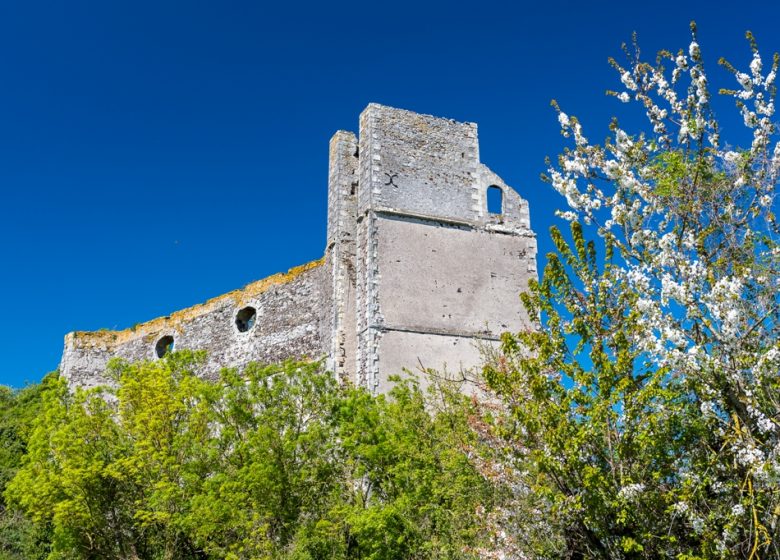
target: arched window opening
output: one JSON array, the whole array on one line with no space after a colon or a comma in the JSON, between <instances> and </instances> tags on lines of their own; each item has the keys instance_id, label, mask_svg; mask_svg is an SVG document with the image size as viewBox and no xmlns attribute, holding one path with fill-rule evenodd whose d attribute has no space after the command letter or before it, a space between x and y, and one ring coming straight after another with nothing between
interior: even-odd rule
<instances>
[{"instance_id":1,"label":"arched window opening","mask_svg":"<svg viewBox=\"0 0 780 560\"><path fill-rule=\"evenodd\" d=\"M493 214L503 214L503 193L501 188L496 186L490 186L487 190L487 203L488 213Z\"/></svg>"},{"instance_id":2,"label":"arched window opening","mask_svg":"<svg viewBox=\"0 0 780 560\"><path fill-rule=\"evenodd\" d=\"M256 309L250 306L242 309L237 313L235 321L238 332L247 332L252 329L256 321Z\"/></svg>"},{"instance_id":3,"label":"arched window opening","mask_svg":"<svg viewBox=\"0 0 780 560\"><path fill-rule=\"evenodd\" d=\"M158 358L162 358L166 355L174 350L174 339L171 335L166 335L159 339L155 347L155 352Z\"/></svg>"}]
</instances>

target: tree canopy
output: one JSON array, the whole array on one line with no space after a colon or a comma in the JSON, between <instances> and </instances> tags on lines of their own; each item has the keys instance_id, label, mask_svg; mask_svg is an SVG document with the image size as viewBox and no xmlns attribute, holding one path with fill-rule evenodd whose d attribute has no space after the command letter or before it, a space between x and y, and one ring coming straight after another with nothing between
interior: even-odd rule
<instances>
[{"instance_id":1,"label":"tree canopy","mask_svg":"<svg viewBox=\"0 0 780 560\"><path fill-rule=\"evenodd\" d=\"M653 63L641 59L637 43L626 49L627 64L610 61L620 77L621 92L608 92L624 103L634 103L647 119L647 127L631 133L614 120L604 144L590 142L580 121L555 105L563 136L571 142L544 176L569 206L560 216L571 222L569 237L554 227L551 232L557 251L548 255L542 278L523 296L527 309L539 322L535 330L504 337L502 349L485 368L485 381L507 407L504 421L514 427L507 437L523 483L534 493L547 497L547 514L561 523L560 555L592 558L780 558L780 343L778 337L780 302L778 228L774 213L775 191L780 173L780 146L774 116L778 55L766 66L751 34L747 35L753 58L747 73L721 59L721 66L735 78L735 86L719 92L732 98L751 139L748 146L733 144L724 137L711 107L711 88L693 25L693 39L685 51L660 53Z\"/></svg>"},{"instance_id":2,"label":"tree canopy","mask_svg":"<svg viewBox=\"0 0 780 560\"><path fill-rule=\"evenodd\" d=\"M497 490L476 469L466 451L473 446L466 424L469 406L462 396L449 395L453 405L432 411L414 381L401 381L389 396L372 396L364 390L341 386L316 363L289 362L273 366L249 365L244 371L224 370L218 383L204 382L191 372L202 354L181 351L156 362L130 364L115 360L110 367L118 388L69 392L64 380L54 377L44 392L42 408L32 425L27 454L5 494L35 522L50 525L53 533L51 558L246 559L268 558L313 559L469 558L487 535L472 512L493 507Z\"/></svg>"}]
</instances>

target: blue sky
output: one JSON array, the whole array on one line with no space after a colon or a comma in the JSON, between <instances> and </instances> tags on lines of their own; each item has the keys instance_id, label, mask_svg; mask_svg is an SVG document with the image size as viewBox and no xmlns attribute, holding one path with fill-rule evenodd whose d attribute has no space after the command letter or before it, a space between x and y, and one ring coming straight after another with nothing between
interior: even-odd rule
<instances>
[{"instance_id":1,"label":"blue sky","mask_svg":"<svg viewBox=\"0 0 780 560\"><path fill-rule=\"evenodd\" d=\"M556 98L565 111L578 115L592 138L605 137L610 116L626 114L626 107L603 93L619 84L607 61L636 30L645 53L688 46L688 21L698 21L702 47L714 82L728 78L714 63L722 55L745 67L751 58L743 32L753 30L766 56L780 49L777 3L649 2L538 2L526 7L519 2L350 2L306 3L125 1L0 2L0 293L2 297L0 383L21 386L56 368L67 331L126 327L202 301L268 275L320 257L324 249L328 139L336 129L356 130L358 113L371 101L480 124L481 159L530 201L532 224L540 237L540 256L550 249L546 232L561 201L539 178L546 155L554 156L564 147L549 100Z\"/></svg>"}]
</instances>

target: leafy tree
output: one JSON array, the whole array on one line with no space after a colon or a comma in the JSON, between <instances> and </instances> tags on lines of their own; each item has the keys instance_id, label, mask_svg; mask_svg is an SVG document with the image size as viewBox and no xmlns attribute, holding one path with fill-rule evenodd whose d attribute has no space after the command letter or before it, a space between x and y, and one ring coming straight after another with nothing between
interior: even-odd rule
<instances>
[{"instance_id":1,"label":"leafy tree","mask_svg":"<svg viewBox=\"0 0 780 560\"><path fill-rule=\"evenodd\" d=\"M120 452L106 467L106 475L119 484L127 504L118 510L118 518L125 518L122 526L109 528L111 536L123 530L132 538L131 551L143 558L205 558L206 554L197 545L190 532L193 499L198 496L206 479L213 474L209 444L217 429L213 422L211 407L220 389L192 374L194 367L202 363L205 356L202 352L182 352L173 354L167 360L131 364L117 360L110 364L110 370L117 382L115 413L109 421L116 433L109 433Z\"/></svg>"},{"instance_id":2,"label":"leafy tree","mask_svg":"<svg viewBox=\"0 0 780 560\"><path fill-rule=\"evenodd\" d=\"M47 527L34 524L18 510L9 507L2 495L8 482L16 473L21 463L21 458L25 452L32 427L33 421L40 408L42 392L52 378L51 374L45 378L41 384L31 385L20 390L15 390L8 387L0 386L0 560L43 558L46 554L48 535Z\"/></svg>"},{"instance_id":3,"label":"leafy tree","mask_svg":"<svg viewBox=\"0 0 780 560\"><path fill-rule=\"evenodd\" d=\"M772 207L780 170L780 145L773 117L778 56L767 73L753 38L748 34L753 56L747 74L721 60L721 64L736 77L737 88L720 92L732 97L751 136L750 146L738 149L725 143L711 108L709 83L693 25L693 39L686 51L660 53L654 65L641 59L635 43L626 68L612 60L625 90L610 93L623 102L636 102L648 119L650 129L633 135L612 122L610 138L602 145L589 142L579 121L557 109L563 135L574 142L550 169L547 179L566 199L569 209L560 215L572 222L569 242L555 227L551 232L558 252L548 255L542 279L523 297L530 314L539 319L539 329L504 337L502 349L485 368L485 380L505 405L506 415L497 422L524 487L546 498L546 513L562 527L563 548L557 554L575 558L780 558L780 398L780 366L777 225ZM544 543L531 543L527 550L540 556L549 555Z\"/></svg>"},{"instance_id":4,"label":"leafy tree","mask_svg":"<svg viewBox=\"0 0 780 560\"><path fill-rule=\"evenodd\" d=\"M333 410L340 393L334 379L322 372L319 364L287 362L279 366L249 365L240 376L235 370L224 370L221 377L223 391L212 402L213 419L220 428L210 443L208 454L213 458L213 468L201 491L193 500L191 528L202 548L217 558L274 558L283 556L295 543L297 533L321 517L327 508L329 502L341 489L339 446L335 434Z\"/></svg>"},{"instance_id":5,"label":"leafy tree","mask_svg":"<svg viewBox=\"0 0 780 560\"><path fill-rule=\"evenodd\" d=\"M217 384L204 381L192 374L203 355L183 351L149 363L111 362L110 369L117 387L70 393L63 379L55 378L47 385L22 466L7 488L6 496L37 522L53 526L52 558L226 559L312 559L473 558L486 536L476 511L491 511L498 496L467 453L475 445L468 425L471 408L463 396L451 394L435 406L412 381L400 383L388 398L339 384L316 363L287 362L270 366L251 364L241 372L224 369Z\"/></svg>"},{"instance_id":6,"label":"leafy tree","mask_svg":"<svg viewBox=\"0 0 780 560\"><path fill-rule=\"evenodd\" d=\"M112 391L98 389L70 393L63 378L54 378L43 395L43 407L36 420L23 466L9 485L6 494L36 521L52 523L53 531L53 550L49 558L193 558L200 557L178 528L175 506L164 499L174 492L170 480L183 465L173 465L179 435L188 433L176 423L192 415L181 411L199 398L198 383L188 368L199 356L189 353L181 353L165 361L140 364L134 368L116 361L110 367L120 382L129 385L122 395L128 402L118 401Z\"/></svg>"},{"instance_id":7,"label":"leafy tree","mask_svg":"<svg viewBox=\"0 0 780 560\"><path fill-rule=\"evenodd\" d=\"M399 380L388 396L368 397L364 391L352 391L341 412L339 437L343 442L349 479L361 481L359 492L353 492L343 521L348 525L347 558L389 559L394 558L461 558L475 555L472 549L484 540L483 524L477 511L491 511L500 497L467 452L479 444L469 423L474 414L473 406L460 394L448 389L433 400L420 390L414 380Z\"/></svg>"}]
</instances>

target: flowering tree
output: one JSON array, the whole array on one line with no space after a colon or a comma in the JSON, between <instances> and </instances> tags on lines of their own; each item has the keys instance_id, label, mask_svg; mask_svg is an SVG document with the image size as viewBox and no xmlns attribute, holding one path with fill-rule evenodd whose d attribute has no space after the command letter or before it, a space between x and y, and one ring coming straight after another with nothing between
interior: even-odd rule
<instances>
[{"instance_id":1,"label":"flowering tree","mask_svg":"<svg viewBox=\"0 0 780 560\"><path fill-rule=\"evenodd\" d=\"M780 321L780 252L773 206L780 170L780 147L774 115L778 55L767 70L751 33L746 34L753 54L748 73L739 71L724 59L719 62L737 80L734 87L719 92L732 98L750 136L750 146L734 147L723 139L711 106L711 89L692 23L693 38L686 52L660 52L654 64L643 61L635 41L626 66L612 60L622 83L621 91L608 92L624 103L636 103L648 119L648 130L631 133L612 121L610 138L602 145L589 142L581 123L555 105L563 136L572 143L549 169L547 180L566 199L568 209L559 215L571 223L571 240L553 228L557 252L549 255L542 279L523 296L527 308L540 321L539 330L504 337L502 349L485 368L485 381L499 396L509 412L500 424L526 486L546 498L546 514L562 527L559 546L573 557L624 558L780 558Z\"/></svg>"}]
</instances>

